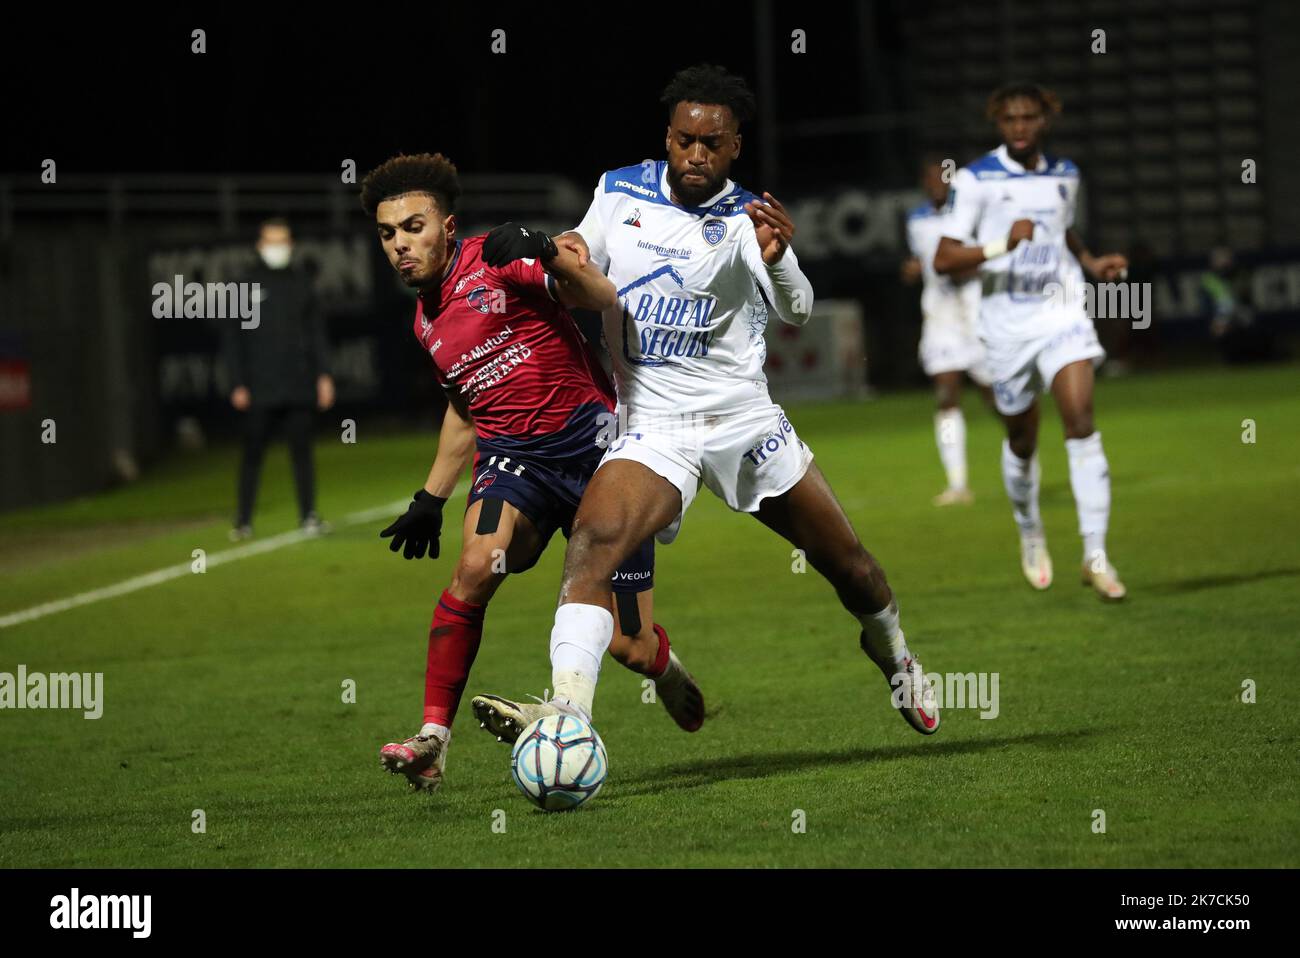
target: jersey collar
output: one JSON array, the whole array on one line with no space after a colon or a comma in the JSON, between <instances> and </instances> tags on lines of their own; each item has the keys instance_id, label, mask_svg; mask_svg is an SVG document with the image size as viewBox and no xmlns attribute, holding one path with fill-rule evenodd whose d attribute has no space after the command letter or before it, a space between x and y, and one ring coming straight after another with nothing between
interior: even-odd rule
<instances>
[{"instance_id":1,"label":"jersey collar","mask_svg":"<svg viewBox=\"0 0 1300 958\"><path fill-rule=\"evenodd\" d=\"M1009 171L1015 173L1023 174L1027 171L1022 165L1010 157L1006 144L1001 144L995 152L999 163ZM1048 167L1046 155L1040 150L1038 163L1033 172L1042 173L1046 171Z\"/></svg>"}]
</instances>

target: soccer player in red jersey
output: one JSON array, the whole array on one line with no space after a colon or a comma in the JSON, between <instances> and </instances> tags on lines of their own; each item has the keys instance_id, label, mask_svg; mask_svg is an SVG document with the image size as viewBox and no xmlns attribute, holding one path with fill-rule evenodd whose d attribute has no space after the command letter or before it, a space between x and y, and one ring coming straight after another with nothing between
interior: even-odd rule
<instances>
[{"instance_id":1,"label":"soccer player in red jersey","mask_svg":"<svg viewBox=\"0 0 1300 958\"><path fill-rule=\"evenodd\" d=\"M485 237L458 238L455 210L460 190L456 167L441 154L397 155L369 173L362 185L362 205L375 220L383 250L405 284L420 291L413 329L449 399L432 470L406 512L381 533L405 558L438 557L443 506L472 460L474 467L463 528L463 547L450 583L437 602L429 634L423 724L418 734L380 749L381 766L405 775L413 788L433 790L441 784L452 723L479 645L486 607L507 574L534 566L557 528L567 534L583 491L604 451L604 437L613 434L614 389L565 307L601 310L617 301L613 285L572 248L508 223ZM653 622L653 540L647 540L614 575L612 608L618 627L610 652L622 664L655 680L657 694L679 726L693 732L703 723L703 696L672 650L663 628ZM522 238L538 243L541 255L494 268L484 259L484 244L515 242Z\"/></svg>"}]
</instances>

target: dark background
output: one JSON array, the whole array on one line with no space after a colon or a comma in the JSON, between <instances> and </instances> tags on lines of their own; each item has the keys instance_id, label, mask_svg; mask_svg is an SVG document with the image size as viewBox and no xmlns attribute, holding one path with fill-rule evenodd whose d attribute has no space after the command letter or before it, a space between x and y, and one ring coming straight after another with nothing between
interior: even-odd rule
<instances>
[{"instance_id":1,"label":"dark background","mask_svg":"<svg viewBox=\"0 0 1300 958\"><path fill-rule=\"evenodd\" d=\"M866 348L863 384L875 390L925 388L915 355L919 329L918 290L898 284L904 212L922 199L914 186L919 155L933 149L961 164L997 145L982 108L990 90L1009 79L1034 79L1055 88L1066 105L1048 144L1083 170L1080 231L1095 252L1126 252L1157 294L1153 325L1139 334L1122 322L1097 322L1115 373L1225 360L1198 288L1211 249L1224 246L1237 257L1240 294L1283 354L1300 323L1300 129L1293 112L1300 81L1300 4L1279 0L993 0L983 3L851 0L835 3L322 6L197 10L104 7L89 15L49 7L0 29L0 81L5 92L0 174L0 509L96 489L170 453L182 422L215 436L234 430L211 324L152 318L150 285L179 269L199 282L224 279L266 215L288 214L329 309L341 415L430 427L440 398L409 332L411 301L384 262L340 164L353 159L358 176L395 152L442 151L456 160L463 177L462 231L471 235L509 218L556 230L577 222L602 171L663 155L662 87L681 66L714 61L748 77L761 102L733 176L751 190L774 192L796 215L798 254L822 301L857 304ZM58 450L31 451L45 418L61 422ZM206 30L206 53L191 53L193 29ZM57 161L57 183L40 181L45 159ZM494 29L505 30L506 53L492 53ZM1243 160L1256 164L1256 183L1242 183ZM804 30L806 53L792 52L794 30ZM1096 30L1105 32L1105 53L1094 50Z\"/></svg>"},{"instance_id":2,"label":"dark background","mask_svg":"<svg viewBox=\"0 0 1300 958\"><path fill-rule=\"evenodd\" d=\"M628 158L660 155L665 114L658 95L675 70L702 61L721 63L757 84L758 8L755 4L672 6L573 3L561 5L502 4L475 10L440 3L313 13L307 8L104 16L0 34L0 68L15 93L2 169L15 174L31 173L45 156L68 156L70 172L333 172L340 157L352 157L365 169L397 152L442 151L466 169L576 175L586 180ZM870 110L904 113L909 108L898 64L904 56L902 13L913 4L891 3L769 4L775 116L782 121L834 118ZM898 130L862 137L860 155L850 158L819 146L782 149L783 177L819 176L835 165L865 175L891 168L910 177ZM760 139L775 134L760 121L748 133L753 144L737 174L754 179ZM808 54L790 54L790 31L807 30ZM190 32L197 27L207 30L207 53L192 54ZM506 54L489 52L495 28L506 30Z\"/></svg>"}]
</instances>

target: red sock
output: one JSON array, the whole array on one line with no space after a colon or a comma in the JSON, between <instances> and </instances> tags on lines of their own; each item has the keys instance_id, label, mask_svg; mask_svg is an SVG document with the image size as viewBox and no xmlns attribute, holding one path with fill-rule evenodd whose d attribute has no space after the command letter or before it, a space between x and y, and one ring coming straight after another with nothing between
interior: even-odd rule
<instances>
[{"instance_id":1,"label":"red sock","mask_svg":"<svg viewBox=\"0 0 1300 958\"><path fill-rule=\"evenodd\" d=\"M482 627L486 607L463 602L444 590L439 600L433 617L429 636L424 707L424 722L440 725L450 729L481 641Z\"/></svg>"},{"instance_id":2,"label":"red sock","mask_svg":"<svg viewBox=\"0 0 1300 958\"><path fill-rule=\"evenodd\" d=\"M657 623L653 623L653 629L659 640L659 649L654 663L649 673L650 678L661 678L668 667L670 646L669 639L663 627Z\"/></svg>"}]
</instances>

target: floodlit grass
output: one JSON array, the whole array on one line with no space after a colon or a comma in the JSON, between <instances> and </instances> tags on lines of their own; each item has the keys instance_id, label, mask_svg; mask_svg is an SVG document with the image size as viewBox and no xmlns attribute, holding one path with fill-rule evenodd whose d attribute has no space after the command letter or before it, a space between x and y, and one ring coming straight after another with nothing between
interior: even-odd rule
<instances>
[{"instance_id":1,"label":"floodlit grass","mask_svg":"<svg viewBox=\"0 0 1300 958\"><path fill-rule=\"evenodd\" d=\"M712 713L701 733L681 734L657 705L642 703L640 677L606 662L595 717L610 753L611 775L599 798L573 814L534 812L509 781L508 750L480 731L464 703L441 792L415 796L378 768L377 748L419 727L427 624L458 547L458 523L449 522L441 561L405 562L389 553L373 522L0 631L0 671L104 672L104 717L92 722L70 711L0 711L0 865L16 866L1300 866L1300 803L1296 803L1300 606L1300 369L1289 366L1249 371L1208 371L1101 382L1096 413L1111 465L1114 502L1109 549L1131 592L1124 605L1105 606L1076 580L1080 548L1059 423L1049 405L1044 414L1042 506L1058 575L1053 589L1038 595L1020 579L1015 531L998 473L999 426L968 397L974 507L936 510L929 499L941 486L928 397L916 394L787 410L897 592L909 641L929 671L999 673L999 716L949 708L939 735L923 740L892 711L887 685L858 649L857 628L816 573L793 574L790 546L704 493L688 513L679 542L658 552L657 615L702 686ZM226 448L168 464L133 486L59 506L0 516L0 616L223 549L234 492L234 453ZM562 553L558 541L537 568L506 583L491 608L469 692L540 693L549 682L547 647ZM322 512L332 518L408 497L425 476L435 442L427 434L319 445ZM270 456L257 527L262 537L294 526L287 456ZM1257 422L1257 443L1241 442L1245 418ZM1257 684L1255 705L1240 701L1245 679ZM193 810L205 811L207 833L191 831ZM356 704L341 701L345 679L356 681ZM1093 810L1105 810L1106 834L1093 833ZM494 809L506 811L506 832L492 831ZM791 830L796 809L806 813L806 833Z\"/></svg>"}]
</instances>

